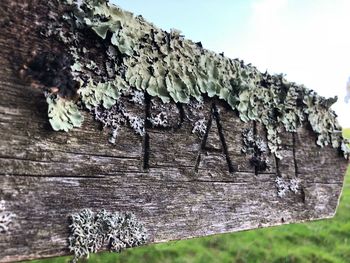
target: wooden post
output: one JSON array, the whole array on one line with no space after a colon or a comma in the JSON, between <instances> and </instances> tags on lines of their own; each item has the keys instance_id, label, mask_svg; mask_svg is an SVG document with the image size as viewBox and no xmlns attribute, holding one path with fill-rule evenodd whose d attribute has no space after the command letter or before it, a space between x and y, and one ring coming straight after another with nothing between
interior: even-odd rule
<instances>
[{"instance_id":1,"label":"wooden post","mask_svg":"<svg viewBox=\"0 0 350 263\"><path fill-rule=\"evenodd\" d=\"M346 161L336 150L330 147L321 148L315 145L316 136L307 125L300 127L295 134L285 133L282 148L284 157L281 161L269 154L271 162L267 171L257 171L251 164L248 156L242 154L243 143L242 130L251 129L259 136L266 139L266 130L258 124L252 122L244 123L222 100L206 98L203 107L193 108L186 104L170 104L163 110L168 114L169 124L167 128L158 128L147 124L144 136L138 136L129 128L121 130L114 146L108 143L109 132L100 129L90 114L84 113L85 121L83 126L67 133L53 131L48 121L46 100L41 91L33 88L24 80L18 77L19 68L31 54L32 50L54 50L60 47L37 34L37 27L55 12L50 2L38 0L2 0L0 4L0 218L0 262L6 262L64 255L68 255L69 216L84 209L132 212L148 231L148 244L278 225L332 217L336 210L343 183ZM201 137L194 132L190 122L205 119L205 132ZM134 106L133 110L141 115L159 114L154 107ZM156 105L161 100L151 97L147 103Z\"/></svg>"}]
</instances>

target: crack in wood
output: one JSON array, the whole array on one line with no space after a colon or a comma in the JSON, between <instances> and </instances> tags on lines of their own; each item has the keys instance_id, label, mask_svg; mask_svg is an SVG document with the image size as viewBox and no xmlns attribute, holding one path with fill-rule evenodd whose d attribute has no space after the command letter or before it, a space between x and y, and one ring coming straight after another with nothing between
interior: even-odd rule
<instances>
[{"instance_id":1,"label":"crack in wood","mask_svg":"<svg viewBox=\"0 0 350 263\"><path fill-rule=\"evenodd\" d=\"M295 174L296 179L299 175L298 166L296 155L296 133L294 132L292 133L293 155L294 168ZM306 194L304 189L304 185L300 185L300 196L301 202L305 204L306 202Z\"/></svg>"},{"instance_id":2,"label":"crack in wood","mask_svg":"<svg viewBox=\"0 0 350 263\"><path fill-rule=\"evenodd\" d=\"M298 167L296 155L296 136L295 132L292 133L293 145L293 157L294 163L295 173L295 177L298 177L299 172L298 171Z\"/></svg>"},{"instance_id":3,"label":"crack in wood","mask_svg":"<svg viewBox=\"0 0 350 263\"><path fill-rule=\"evenodd\" d=\"M1 173L0 176L0 178L10 179L17 178L24 178L22 179L29 178L49 179L74 179L78 180L83 179L83 180L88 179L100 179L98 180L104 179L108 177L114 178L115 175L110 174L108 175L103 174L97 175L73 175L75 176L67 175L55 175L51 174L49 175L45 175L25 174L27 175L19 174L5 174ZM128 172L130 171L126 171L124 172ZM122 171L119 172L122 173Z\"/></svg>"},{"instance_id":4,"label":"crack in wood","mask_svg":"<svg viewBox=\"0 0 350 263\"><path fill-rule=\"evenodd\" d=\"M38 160L31 158L33 159L27 158L21 158L13 156L0 156L0 160L7 160L20 161L29 162L45 164L50 164L54 163L57 164L68 163L65 161L47 160L48 161L42 160Z\"/></svg>"},{"instance_id":5,"label":"crack in wood","mask_svg":"<svg viewBox=\"0 0 350 263\"><path fill-rule=\"evenodd\" d=\"M78 181L81 180L109 180L113 180L117 178L117 180L136 178L140 184L142 183L153 182L155 183L164 181L164 177L155 177L154 174L150 175L146 172L142 172L132 171L132 175L133 174L137 175L131 177L131 171L120 171L115 174L102 174L90 176L69 176L65 175L61 176L54 176L52 175L44 176L28 174L29 175L0 174L0 179L6 179L10 180L19 178L25 180L27 179L30 180L34 178L42 180L52 180L69 179ZM181 180L177 179L174 179L167 181L169 184L178 183L186 184L195 183L222 183L223 185L227 184L242 185L252 185L252 182L241 182L226 180L206 180L198 178L192 179L185 179ZM304 182L311 185L314 184L328 186L335 186L340 185L344 182L341 181L337 182L326 182L308 180ZM263 183L272 183L269 179L256 181L260 184ZM304 189L301 189L301 199L305 200L305 194ZM247 173L247 176L254 175L251 173Z\"/></svg>"},{"instance_id":6,"label":"crack in wood","mask_svg":"<svg viewBox=\"0 0 350 263\"><path fill-rule=\"evenodd\" d=\"M180 118L179 122L177 126L177 129L180 129L182 127L185 120L186 116L183 105L182 103L176 103L176 106L179 112L179 116Z\"/></svg>"},{"instance_id":7,"label":"crack in wood","mask_svg":"<svg viewBox=\"0 0 350 263\"><path fill-rule=\"evenodd\" d=\"M306 196L303 185L300 189L300 194L302 203L304 203L305 205L306 201Z\"/></svg>"},{"instance_id":8,"label":"crack in wood","mask_svg":"<svg viewBox=\"0 0 350 263\"><path fill-rule=\"evenodd\" d=\"M145 93L145 134L143 139L143 143L142 148L143 146L142 153L143 151L142 162L142 170L148 170L149 168L150 148L150 140L148 132L148 130L152 125L149 119L150 119L151 115L150 110L151 112L151 99L150 95L146 92Z\"/></svg>"},{"instance_id":9,"label":"crack in wood","mask_svg":"<svg viewBox=\"0 0 350 263\"><path fill-rule=\"evenodd\" d=\"M256 140L257 137L257 125L256 121L253 121L253 135ZM259 173L259 170L257 166L255 164L254 169L256 177ZM257 158L258 156L257 151L257 149L258 151L257 146L255 146L254 153L254 158Z\"/></svg>"},{"instance_id":10,"label":"crack in wood","mask_svg":"<svg viewBox=\"0 0 350 263\"><path fill-rule=\"evenodd\" d=\"M120 156L115 156L107 154L100 154L88 153L80 152L68 151L56 150L53 152L59 152L65 154L71 154L83 156L99 157L106 158L116 159L129 160L139 160L140 157L136 157ZM0 158L2 157L1 155Z\"/></svg>"},{"instance_id":11,"label":"crack in wood","mask_svg":"<svg viewBox=\"0 0 350 263\"><path fill-rule=\"evenodd\" d=\"M147 170L149 169L149 165L150 149L150 141L148 132L147 134L146 132L144 136L143 149L143 170Z\"/></svg>"},{"instance_id":12,"label":"crack in wood","mask_svg":"<svg viewBox=\"0 0 350 263\"><path fill-rule=\"evenodd\" d=\"M279 158L275 156L274 159L275 157L276 169L276 175L279 177L281 177L280 166L279 168L280 159Z\"/></svg>"}]
</instances>

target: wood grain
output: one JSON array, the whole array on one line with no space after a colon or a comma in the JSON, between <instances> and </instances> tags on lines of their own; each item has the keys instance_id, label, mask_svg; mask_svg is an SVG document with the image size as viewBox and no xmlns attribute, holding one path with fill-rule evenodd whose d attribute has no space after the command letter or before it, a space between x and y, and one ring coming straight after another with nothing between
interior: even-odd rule
<instances>
[{"instance_id":1,"label":"wood grain","mask_svg":"<svg viewBox=\"0 0 350 263\"><path fill-rule=\"evenodd\" d=\"M202 109L190 113L187 105L170 105L168 110L171 126L165 129L148 126L146 136L142 138L129 129L122 129L115 145L108 144L108 131L102 130L90 115L86 113L84 126L69 133L51 131L47 118L47 108L44 97L40 91L30 88L26 82L18 78L18 66L35 49L57 48L57 44L38 38L35 21L42 21L51 8L46 1L17 1L1 0L0 8L0 91L0 201L2 212L15 214L8 231L0 233L0 262L68 255L69 215L87 207L96 212L102 208L111 211L131 211L144 223L150 234L150 243L182 239L331 217L334 215L342 188L346 162L334 148L321 149L315 145L316 136L306 127L301 127L296 134L283 134L285 159L276 161L272 156L269 170L258 174L250 164L249 157L241 153L243 128L253 128L253 123L244 123L222 102L209 98ZM276 177L290 180L297 177L300 182L300 190L297 194L289 190L283 198L277 195ZM210 122L206 136L202 137L192 133L192 118L204 118ZM260 136L266 137L264 129L258 125L256 130ZM156 106L159 101L152 99Z\"/></svg>"}]
</instances>

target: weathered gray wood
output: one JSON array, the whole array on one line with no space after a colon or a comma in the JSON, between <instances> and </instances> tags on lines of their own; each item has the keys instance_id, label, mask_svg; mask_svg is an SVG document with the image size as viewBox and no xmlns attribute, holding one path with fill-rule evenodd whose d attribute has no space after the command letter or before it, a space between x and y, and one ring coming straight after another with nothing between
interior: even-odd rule
<instances>
[{"instance_id":1,"label":"weathered gray wood","mask_svg":"<svg viewBox=\"0 0 350 263\"><path fill-rule=\"evenodd\" d=\"M108 143L108 131L101 131L98 124L88 114L83 127L68 133L52 132L47 119L47 107L43 95L18 78L13 61L18 53L25 59L34 46L43 49L55 45L41 40L35 32L35 25L47 15L49 6L46 1L18 1L2 0L0 6L0 120L0 211L14 215L7 231L0 233L0 262L64 255L68 254L68 215L88 207L94 211L103 208L110 211L131 211L144 223L150 234L151 243L215 234L330 217L334 215L342 187L346 161L332 148L321 149L315 145L316 136L305 127L300 128L296 134L287 134L283 137L285 158L280 161L271 157L270 169L263 173L256 173L249 161L249 157L242 154L242 129L253 127L254 123L244 123L221 102L214 100L206 101L202 109L189 113L188 106L180 105L185 114L211 121L206 136L202 138L193 133L189 119L182 118L178 106L173 105L167 110L171 116L171 127L166 129L147 127L148 142L126 129L122 130L115 146ZM299 179L299 189L295 192L288 190L280 197L276 178L281 178L288 184L293 179ZM264 129L257 124L257 134L266 137ZM218 114L213 116L213 106ZM155 104L160 103L153 98Z\"/></svg>"}]
</instances>

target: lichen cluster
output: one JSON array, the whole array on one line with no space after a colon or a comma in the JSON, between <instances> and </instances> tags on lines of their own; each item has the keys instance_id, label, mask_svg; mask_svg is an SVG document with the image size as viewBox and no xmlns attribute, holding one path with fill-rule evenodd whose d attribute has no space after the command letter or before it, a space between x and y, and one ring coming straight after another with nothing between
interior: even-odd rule
<instances>
[{"instance_id":1,"label":"lichen cluster","mask_svg":"<svg viewBox=\"0 0 350 263\"><path fill-rule=\"evenodd\" d=\"M208 121L204 118L202 119L201 119L195 122L194 125L193 130L192 128L192 133L195 133L202 137L204 136L207 130L207 123Z\"/></svg>"},{"instance_id":2,"label":"lichen cluster","mask_svg":"<svg viewBox=\"0 0 350 263\"><path fill-rule=\"evenodd\" d=\"M17 216L13 213L8 211L6 211L5 202L6 201L2 200L0 202L0 234L3 234L8 232L13 224L13 219Z\"/></svg>"},{"instance_id":3,"label":"lichen cluster","mask_svg":"<svg viewBox=\"0 0 350 263\"><path fill-rule=\"evenodd\" d=\"M54 130L63 130L67 132L74 127L80 127L84 119L80 113L76 104L72 101L61 99L57 96L53 95L47 95L48 110L48 114L49 120L51 125Z\"/></svg>"},{"instance_id":4,"label":"lichen cluster","mask_svg":"<svg viewBox=\"0 0 350 263\"><path fill-rule=\"evenodd\" d=\"M0 233L4 233L8 231L10 227L11 223L12 225L12 220L15 216L11 213L4 212L0 212Z\"/></svg>"},{"instance_id":5,"label":"lichen cluster","mask_svg":"<svg viewBox=\"0 0 350 263\"><path fill-rule=\"evenodd\" d=\"M71 69L75 78L81 85L79 91L81 103L88 109L95 112L99 109L115 111L118 101L128 92L147 93L151 96L160 98L163 102L188 103L194 100L201 102L205 96L216 97L225 101L238 113L243 122L256 121L262 123L267 131L268 147L278 158L282 158L279 151L282 143L278 133L281 126L288 132L294 132L304 122L309 122L313 130L318 136L317 145L322 146L331 145L336 148L341 148L345 154L349 154L350 148L343 140L340 127L336 119L336 115L330 108L337 98L326 99L300 85L286 80L283 75L273 75L259 72L256 68L237 59L231 59L204 49L201 44L185 39L177 29L167 32L159 29L139 16L135 16L109 4L107 0L65 0L69 10L64 14L64 20L69 28L57 26L50 30L50 35L57 35L69 48L70 55L75 59ZM54 130L67 130L81 125L81 121L72 121L70 117L67 118L68 126L61 121L57 122L50 117ZM128 124L142 136L142 120L136 116L129 116ZM93 61L98 57L101 61ZM48 100L49 104L55 100ZM58 115L51 111L51 115ZM135 103L140 102L136 98Z\"/></svg>"},{"instance_id":6,"label":"lichen cluster","mask_svg":"<svg viewBox=\"0 0 350 263\"><path fill-rule=\"evenodd\" d=\"M256 170L256 172L261 172L267 170L269 167L268 151L268 147L265 141L259 136L255 134L253 129L246 129L242 132L243 140L243 145L242 152L247 155L250 155L250 163Z\"/></svg>"},{"instance_id":7,"label":"lichen cluster","mask_svg":"<svg viewBox=\"0 0 350 263\"><path fill-rule=\"evenodd\" d=\"M141 223L137 220L133 214L129 213L111 213L104 210L94 213L90 209L85 209L80 212L71 215L71 224L70 226L71 234L69 238L69 248L75 255L73 262L77 262L79 258L88 257L90 253L95 253L100 249L107 244L109 248L113 251L119 252L123 249L130 247L135 247L146 243L147 239L147 232Z\"/></svg>"},{"instance_id":8,"label":"lichen cluster","mask_svg":"<svg viewBox=\"0 0 350 263\"><path fill-rule=\"evenodd\" d=\"M286 196L288 193L289 192L296 194L299 194L301 190L301 185L300 187L301 180L295 177L291 179L286 179L281 177L277 177L275 181L276 182L277 192L278 197L282 198Z\"/></svg>"}]
</instances>

